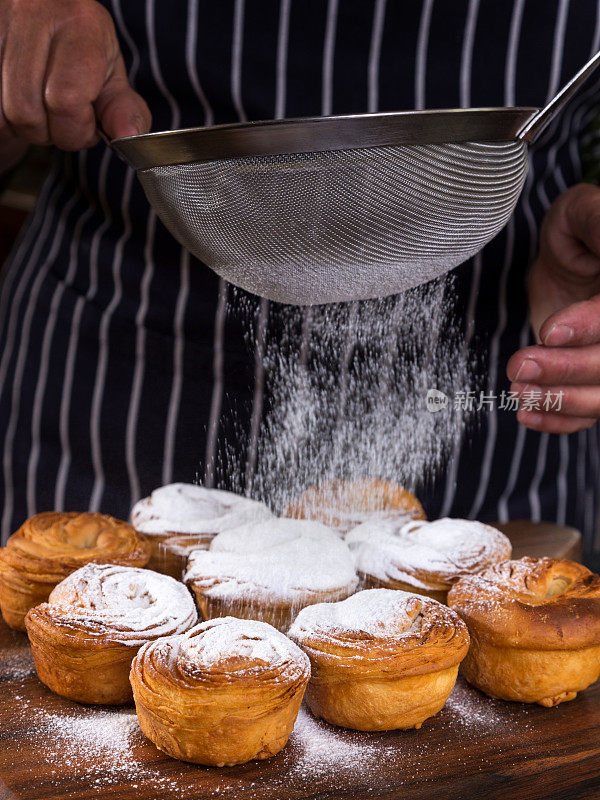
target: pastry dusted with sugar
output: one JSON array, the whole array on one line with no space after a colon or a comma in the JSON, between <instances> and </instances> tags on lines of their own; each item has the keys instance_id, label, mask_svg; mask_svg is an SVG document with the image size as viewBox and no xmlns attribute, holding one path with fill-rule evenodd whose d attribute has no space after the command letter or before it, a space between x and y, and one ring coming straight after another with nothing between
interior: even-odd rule
<instances>
[{"instance_id":1,"label":"pastry dusted with sugar","mask_svg":"<svg viewBox=\"0 0 600 800\"><path fill-rule=\"evenodd\" d=\"M367 588L380 587L416 592L446 603L448 589L463 576L479 572L494 564L510 558L512 550L510 540L501 532L489 525L475 521L444 518L432 522L418 521L402 524L389 520L367 522L348 533L346 540L354 555L357 569Z\"/></svg>"},{"instance_id":2,"label":"pastry dusted with sugar","mask_svg":"<svg viewBox=\"0 0 600 800\"><path fill-rule=\"evenodd\" d=\"M226 617L204 622L183 634L164 638L143 647L132 662L131 679L137 714L142 731L158 748L174 758L212 766L229 766L275 755L284 747L293 728L310 674L309 659L293 642L271 626L262 622Z\"/></svg>"},{"instance_id":3,"label":"pastry dusted with sugar","mask_svg":"<svg viewBox=\"0 0 600 800\"><path fill-rule=\"evenodd\" d=\"M55 693L82 703L120 705L131 701L132 697L129 676L131 662L141 645L157 638L186 631L197 623L198 617L192 597L181 582L149 570L108 565L89 564L70 575L53 590L48 601L30 610L25 619L38 677Z\"/></svg>"},{"instance_id":4,"label":"pastry dusted with sugar","mask_svg":"<svg viewBox=\"0 0 600 800\"><path fill-rule=\"evenodd\" d=\"M448 598L449 605L466 621L471 637L471 647L462 667L466 680L494 698L540 704L548 707L571 700L600 676L600 577L581 565L571 561L547 558L535 559L526 557L519 560L508 561L490 568L479 575L464 578L451 589Z\"/></svg>"},{"instance_id":5,"label":"pastry dusted with sugar","mask_svg":"<svg viewBox=\"0 0 600 800\"><path fill-rule=\"evenodd\" d=\"M368 520L393 519L399 524L415 519L425 519L425 514L421 504L414 494L399 485L380 479L365 478L354 480L333 480L310 487L298 498L291 503L286 512L287 517L317 520L343 533Z\"/></svg>"},{"instance_id":6,"label":"pastry dusted with sugar","mask_svg":"<svg viewBox=\"0 0 600 800\"><path fill-rule=\"evenodd\" d=\"M29 609L47 600L52 589L71 573L89 562L119 564L125 566L144 567L148 561L150 550L148 542L127 523L105 514L89 512L42 512L27 520L16 533L10 536L5 547L0 550L0 606L4 619L10 627L25 631L25 616Z\"/></svg>"},{"instance_id":7,"label":"pastry dusted with sugar","mask_svg":"<svg viewBox=\"0 0 600 800\"><path fill-rule=\"evenodd\" d=\"M131 524L151 542L152 551L148 567L180 579L189 553L193 549L206 549L216 534L238 525L269 518L273 515L266 505L231 492L183 483L174 483L158 488L149 496L136 503L131 512Z\"/></svg>"},{"instance_id":8,"label":"pastry dusted with sugar","mask_svg":"<svg viewBox=\"0 0 600 800\"><path fill-rule=\"evenodd\" d=\"M423 722L440 711L454 687L460 662L468 651L469 637L466 626L454 612L437 601L418 595L386 589L360 591L342 602L309 606L299 613L287 634L308 654L311 664L311 679L306 692L306 701L313 714L335 725L365 731L420 728Z\"/></svg>"},{"instance_id":9,"label":"pastry dusted with sugar","mask_svg":"<svg viewBox=\"0 0 600 800\"><path fill-rule=\"evenodd\" d=\"M263 522L240 526L215 536L208 551L195 551L190 555L185 581L194 592L202 615L206 619L227 615L265 621L285 631L299 610L312 603L337 601L351 595L359 584L349 548L334 531L317 522L282 518L273 518Z\"/></svg>"}]
</instances>

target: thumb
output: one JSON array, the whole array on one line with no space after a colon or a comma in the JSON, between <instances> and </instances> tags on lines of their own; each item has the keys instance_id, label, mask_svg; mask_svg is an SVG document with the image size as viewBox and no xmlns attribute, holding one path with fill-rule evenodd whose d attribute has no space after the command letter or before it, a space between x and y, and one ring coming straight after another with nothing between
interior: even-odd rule
<instances>
[{"instance_id":1,"label":"thumb","mask_svg":"<svg viewBox=\"0 0 600 800\"><path fill-rule=\"evenodd\" d=\"M596 295L590 299L574 303L548 317L540 327L539 336L542 343L548 346L584 346L600 342L600 295Z\"/></svg>"},{"instance_id":2,"label":"thumb","mask_svg":"<svg viewBox=\"0 0 600 800\"><path fill-rule=\"evenodd\" d=\"M150 130L151 122L151 114L147 105L143 98L130 87L122 57L119 55L112 73L104 85L94 105L99 124L110 140L118 138L146 133Z\"/></svg>"}]
</instances>

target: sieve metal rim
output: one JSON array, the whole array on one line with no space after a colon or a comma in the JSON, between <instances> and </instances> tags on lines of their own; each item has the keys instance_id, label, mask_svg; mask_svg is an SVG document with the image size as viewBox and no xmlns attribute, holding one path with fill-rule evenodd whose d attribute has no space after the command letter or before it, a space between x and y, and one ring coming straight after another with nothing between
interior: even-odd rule
<instances>
[{"instance_id":1,"label":"sieve metal rim","mask_svg":"<svg viewBox=\"0 0 600 800\"><path fill-rule=\"evenodd\" d=\"M448 109L280 119L219 125L150 133L113 140L110 145L135 170L192 163L271 155L309 153L391 146L477 142L504 142L516 139L522 128L537 112L537 108L521 107L496 108Z\"/></svg>"}]
</instances>

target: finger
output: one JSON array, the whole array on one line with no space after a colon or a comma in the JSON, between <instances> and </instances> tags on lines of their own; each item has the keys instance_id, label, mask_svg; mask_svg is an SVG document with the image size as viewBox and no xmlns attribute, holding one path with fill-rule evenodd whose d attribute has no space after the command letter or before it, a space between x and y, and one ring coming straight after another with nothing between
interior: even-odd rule
<instances>
[{"instance_id":1,"label":"finger","mask_svg":"<svg viewBox=\"0 0 600 800\"><path fill-rule=\"evenodd\" d=\"M573 346L581 346L600 342L600 294L589 299L574 303L554 313L544 321L539 330L539 337L542 343L550 347Z\"/></svg>"},{"instance_id":2,"label":"finger","mask_svg":"<svg viewBox=\"0 0 600 800\"><path fill-rule=\"evenodd\" d=\"M36 26L36 20L28 16L18 16L11 23L3 50L0 94L2 105L2 114L7 124L14 135L32 144L42 145L50 143L46 112L43 100L43 90L44 78L50 45L50 38L44 26Z\"/></svg>"},{"instance_id":3,"label":"finger","mask_svg":"<svg viewBox=\"0 0 600 800\"><path fill-rule=\"evenodd\" d=\"M49 56L47 72L45 77L44 100L47 112L50 137L53 144L64 150L78 150L92 145L97 140L95 115L93 104L101 90L110 67L109 58L104 41L92 29L83 33L71 26L64 29L54 38Z\"/></svg>"},{"instance_id":4,"label":"finger","mask_svg":"<svg viewBox=\"0 0 600 800\"><path fill-rule=\"evenodd\" d=\"M510 389L521 398L529 396L539 395L539 410L544 411L544 403L548 403L548 411L568 416L600 419L600 386L539 386L528 384L512 383Z\"/></svg>"},{"instance_id":5,"label":"finger","mask_svg":"<svg viewBox=\"0 0 600 800\"><path fill-rule=\"evenodd\" d=\"M600 384L600 344L577 347L554 348L537 345L524 348L511 356L507 364L507 377L513 382L528 382L546 386L551 385L573 385Z\"/></svg>"},{"instance_id":6,"label":"finger","mask_svg":"<svg viewBox=\"0 0 600 800\"><path fill-rule=\"evenodd\" d=\"M150 130L151 122L151 116L148 106L141 96L130 87L124 64L121 55L116 61L112 74L103 87L95 104L96 113L103 129L110 139L146 133Z\"/></svg>"},{"instance_id":7,"label":"finger","mask_svg":"<svg viewBox=\"0 0 600 800\"><path fill-rule=\"evenodd\" d=\"M569 227L576 238L593 254L600 257L600 189L590 184L581 183L569 190L568 202L564 202L564 214Z\"/></svg>"},{"instance_id":8,"label":"finger","mask_svg":"<svg viewBox=\"0 0 600 800\"><path fill-rule=\"evenodd\" d=\"M527 411L520 409L517 413L517 419L520 424L527 428L540 432L560 434L568 434L584 430L592 426L596 422L595 418L570 417L550 412Z\"/></svg>"}]
</instances>

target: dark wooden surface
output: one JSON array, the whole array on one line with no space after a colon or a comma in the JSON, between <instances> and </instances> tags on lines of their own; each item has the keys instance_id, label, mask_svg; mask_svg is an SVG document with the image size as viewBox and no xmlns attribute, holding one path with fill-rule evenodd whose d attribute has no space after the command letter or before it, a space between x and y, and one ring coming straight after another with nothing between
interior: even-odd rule
<instances>
[{"instance_id":1,"label":"dark wooden surface","mask_svg":"<svg viewBox=\"0 0 600 800\"><path fill-rule=\"evenodd\" d=\"M367 734L345 731L317 721L304 709L286 749L274 758L234 768L215 769L199 767L172 760L155 749L140 733L133 709L103 709L86 707L58 698L37 681L25 635L13 632L0 623L0 798L31 800L82 798L161 800L172 798L199 800L228 797L243 800L286 800L338 798L402 798L406 800L457 800L461 798L556 800L600 798L600 686L593 686L573 701L553 709L493 701L459 681L445 708L418 731ZM517 546L520 536L511 532Z\"/></svg>"},{"instance_id":2,"label":"dark wooden surface","mask_svg":"<svg viewBox=\"0 0 600 800\"><path fill-rule=\"evenodd\" d=\"M581 534L574 528L546 522L534 522L526 520L514 520L504 523L492 523L499 529L505 533L511 540L513 547L513 558L520 558L526 555L534 557L551 556L557 558L564 558L579 561L581 556Z\"/></svg>"}]
</instances>

